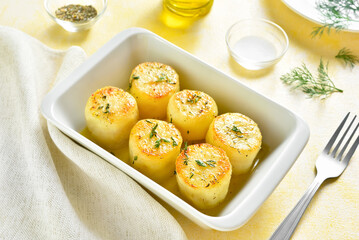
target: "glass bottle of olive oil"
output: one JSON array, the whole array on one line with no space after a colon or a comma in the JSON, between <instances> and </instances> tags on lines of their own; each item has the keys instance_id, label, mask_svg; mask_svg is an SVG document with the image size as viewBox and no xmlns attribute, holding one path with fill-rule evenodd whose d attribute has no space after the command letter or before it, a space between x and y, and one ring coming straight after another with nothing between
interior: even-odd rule
<instances>
[{"instance_id":1,"label":"glass bottle of olive oil","mask_svg":"<svg viewBox=\"0 0 359 240\"><path fill-rule=\"evenodd\" d=\"M179 15L187 17L193 17L202 16L208 13L210 10L213 4L213 0L163 0L164 7L165 7L171 11Z\"/></svg>"}]
</instances>

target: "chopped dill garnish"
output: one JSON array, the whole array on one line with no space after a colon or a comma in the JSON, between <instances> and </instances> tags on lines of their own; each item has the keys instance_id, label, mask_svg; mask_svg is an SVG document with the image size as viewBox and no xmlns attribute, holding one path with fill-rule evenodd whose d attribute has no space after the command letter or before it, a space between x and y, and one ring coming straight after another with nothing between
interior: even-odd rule
<instances>
[{"instance_id":1,"label":"chopped dill garnish","mask_svg":"<svg viewBox=\"0 0 359 240\"><path fill-rule=\"evenodd\" d=\"M138 158L137 156L134 156L134 159L133 159L132 163L133 165Z\"/></svg>"},{"instance_id":2,"label":"chopped dill garnish","mask_svg":"<svg viewBox=\"0 0 359 240\"><path fill-rule=\"evenodd\" d=\"M188 151L187 147L188 148L187 142L185 142L184 145L183 151L185 156L184 161L184 165L188 165L188 162L189 158L187 154L187 149Z\"/></svg>"},{"instance_id":3,"label":"chopped dill garnish","mask_svg":"<svg viewBox=\"0 0 359 240\"><path fill-rule=\"evenodd\" d=\"M188 148L187 142L185 142L184 145L184 149L183 149L185 157L186 157L186 160L188 160L187 149L188 151L187 147ZM187 165L187 164L186 163L186 165Z\"/></svg>"},{"instance_id":4,"label":"chopped dill garnish","mask_svg":"<svg viewBox=\"0 0 359 240\"><path fill-rule=\"evenodd\" d=\"M207 167L207 166L203 161L199 160L195 160L195 161L198 165L203 167Z\"/></svg>"},{"instance_id":5,"label":"chopped dill garnish","mask_svg":"<svg viewBox=\"0 0 359 240\"><path fill-rule=\"evenodd\" d=\"M162 141L163 142L169 143L170 141L170 140L162 138L161 138L155 141L154 149L155 148L159 148L159 147Z\"/></svg>"},{"instance_id":6,"label":"chopped dill garnish","mask_svg":"<svg viewBox=\"0 0 359 240\"><path fill-rule=\"evenodd\" d=\"M188 146L187 140L184 144L184 147L183 149L186 153Z\"/></svg>"},{"instance_id":7,"label":"chopped dill garnish","mask_svg":"<svg viewBox=\"0 0 359 240\"><path fill-rule=\"evenodd\" d=\"M303 62L302 67L297 67L293 69L288 73L284 75L282 75L280 79L287 85L293 85L292 89L299 89L303 92L307 94L310 98L315 97L319 98L324 99L331 95L332 93L337 92L343 92L343 90L336 88L334 84L330 78L328 74L328 64L324 66L322 59L321 59L317 70L319 75L315 78Z\"/></svg>"},{"instance_id":8,"label":"chopped dill garnish","mask_svg":"<svg viewBox=\"0 0 359 240\"><path fill-rule=\"evenodd\" d=\"M171 84L176 84L176 82L173 82L165 73L161 73L160 76L159 75L155 81L156 82L165 82Z\"/></svg>"},{"instance_id":9,"label":"chopped dill garnish","mask_svg":"<svg viewBox=\"0 0 359 240\"><path fill-rule=\"evenodd\" d=\"M178 146L178 144L172 136L171 137L172 142L172 146L175 146L173 147Z\"/></svg>"},{"instance_id":10,"label":"chopped dill garnish","mask_svg":"<svg viewBox=\"0 0 359 240\"><path fill-rule=\"evenodd\" d=\"M107 102L106 107L104 113L109 113L110 104L108 103Z\"/></svg>"},{"instance_id":11,"label":"chopped dill garnish","mask_svg":"<svg viewBox=\"0 0 359 240\"><path fill-rule=\"evenodd\" d=\"M197 103L198 102L200 98L201 98L203 97L196 94L193 94L190 99L189 97L187 100L187 102L192 103Z\"/></svg>"},{"instance_id":12,"label":"chopped dill garnish","mask_svg":"<svg viewBox=\"0 0 359 240\"><path fill-rule=\"evenodd\" d=\"M336 56L334 57L340 60L343 60L345 64L345 66L349 65L352 69L354 67L356 63L359 63L359 58L355 55L353 55L351 51L345 47L341 49L340 50Z\"/></svg>"},{"instance_id":13,"label":"chopped dill garnish","mask_svg":"<svg viewBox=\"0 0 359 240\"><path fill-rule=\"evenodd\" d=\"M160 77L155 81L157 82L161 82L165 80L165 78L164 77Z\"/></svg>"},{"instance_id":14,"label":"chopped dill garnish","mask_svg":"<svg viewBox=\"0 0 359 240\"><path fill-rule=\"evenodd\" d=\"M202 167L206 167L208 166L215 167L215 165L216 161L214 160L208 160L204 162L205 161L199 160L195 160L198 165Z\"/></svg>"},{"instance_id":15,"label":"chopped dill garnish","mask_svg":"<svg viewBox=\"0 0 359 240\"><path fill-rule=\"evenodd\" d=\"M158 127L158 123L157 122L153 128L152 126L152 129L150 133L150 138L152 138L152 137L157 135L156 128Z\"/></svg>"},{"instance_id":16,"label":"chopped dill garnish","mask_svg":"<svg viewBox=\"0 0 359 240\"><path fill-rule=\"evenodd\" d=\"M231 130L237 133L241 133L242 134L241 130L236 127L238 126L233 125L232 129Z\"/></svg>"},{"instance_id":17,"label":"chopped dill garnish","mask_svg":"<svg viewBox=\"0 0 359 240\"><path fill-rule=\"evenodd\" d=\"M132 87L132 80L136 80L140 78L139 76L132 75L132 79L129 83L128 90L127 88L128 92Z\"/></svg>"},{"instance_id":18,"label":"chopped dill garnish","mask_svg":"<svg viewBox=\"0 0 359 240\"><path fill-rule=\"evenodd\" d=\"M155 141L154 149L155 148L159 148L161 141L161 139L159 139Z\"/></svg>"},{"instance_id":19,"label":"chopped dill garnish","mask_svg":"<svg viewBox=\"0 0 359 240\"><path fill-rule=\"evenodd\" d=\"M216 161L214 160L209 160L205 162L207 163L207 164L212 167L215 167Z\"/></svg>"}]
</instances>

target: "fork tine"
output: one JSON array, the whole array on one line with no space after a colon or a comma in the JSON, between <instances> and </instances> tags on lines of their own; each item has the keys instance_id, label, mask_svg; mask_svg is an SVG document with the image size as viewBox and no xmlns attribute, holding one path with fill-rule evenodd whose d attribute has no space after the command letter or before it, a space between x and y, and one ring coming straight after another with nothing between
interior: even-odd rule
<instances>
[{"instance_id":1,"label":"fork tine","mask_svg":"<svg viewBox=\"0 0 359 240\"><path fill-rule=\"evenodd\" d=\"M355 128L351 135L344 146L340 153L338 155L336 159L339 160L341 160L341 158L344 153L344 152L346 149L348 145L355 133L359 125L359 123ZM351 127L349 126L347 130Z\"/></svg>"},{"instance_id":2,"label":"fork tine","mask_svg":"<svg viewBox=\"0 0 359 240\"><path fill-rule=\"evenodd\" d=\"M342 161L345 165L348 165L348 163L354 153L356 149L359 144L359 135L350 149L347 154ZM346 148L349 142L358 128L359 127L359 123L358 123L350 138L346 144L345 148ZM339 160L343 154L345 149L344 149L340 152L340 156Z\"/></svg>"},{"instance_id":3,"label":"fork tine","mask_svg":"<svg viewBox=\"0 0 359 240\"><path fill-rule=\"evenodd\" d=\"M336 153L338 150L344 139L351 127L356 118L356 115L355 115L351 122L345 131L340 140L337 144L333 151L332 151L331 155L334 159ZM348 145L348 142L347 143ZM346 149L346 146L345 147Z\"/></svg>"},{"instance_id":4,"label":"fork tine","mask_svg":"<svg viewBox=\"0 0 359 240\"><path fill-rule=\"evenodd\" d=\"M336 139L339 134L339 133L344 125L350 113L349 111L348 113L342 121L341 123L336 130L329 141L325 147L323 151L324 153L329 154L329 152Z\"/></svg>"}]
</instances>

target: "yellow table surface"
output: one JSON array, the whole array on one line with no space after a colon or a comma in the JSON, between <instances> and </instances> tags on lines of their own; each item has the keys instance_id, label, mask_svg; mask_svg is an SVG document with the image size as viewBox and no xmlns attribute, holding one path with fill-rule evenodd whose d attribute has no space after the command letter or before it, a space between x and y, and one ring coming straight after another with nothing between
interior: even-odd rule
<instances>
[{"instance_id":1,"label":"yellow table surface","mask_svg":"<svg viewBox=\"0 0 359 240\"><path fill-rule=\"evenodd\" d=\"M345 113L349 111L359 113L359 66L352 68L346 67L334 57L342 47L346 47L359 57L359 33L344 32L325 34L320 38L311 39L310 34L317 25L293 12L279 0L259 0L245 1L215 0L211 12L205 17L194 20L179 20L163 11L162 0L110 0L103 18L88 31L77 33L68 33L53 22L45 11L42 0L0 0L0 25L10 26L25 32L52 48L59 49L66 49L74 45L82 47L88 55L92 54L119 32L130 27L141 27L150 30L249 86L300 115L310 125L311 135L310 140L302 153L284 179L256 213L245 225L235 231L223 232L202 229L181 214L165 204L166 208L172 213L183 228L189 239L267 239L293 207L313 180L315 175L314 167L316 158ZM356 152L348 168L339 179L328 181L320 188L303 217L292 239L359 239L359 151ZM225 31L236 21L247 17L259 17L271 20L283 27L290 39L290 47L283 59L273 68L255 72L246 70L239 66L228 54L225 42ZM329 73L335 80L337 87L343 89L344 93L336 93L324 101L309 99L302 93L290 91L279 79L281 75L305 62L310 70L315 71L321 57L325 61L329 61Z\"/></svg>"}]
</instances>

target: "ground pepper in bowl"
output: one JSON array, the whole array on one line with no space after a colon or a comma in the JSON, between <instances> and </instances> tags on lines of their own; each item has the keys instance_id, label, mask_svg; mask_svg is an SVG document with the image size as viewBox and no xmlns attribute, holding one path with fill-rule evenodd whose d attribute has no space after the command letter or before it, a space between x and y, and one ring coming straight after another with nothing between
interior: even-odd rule
<instances>
[{"instance_id":1,"label":"ground pepper in bowl","mask_svg":"<svg viewBox=\"0 0 359 240\"><path fill-rule=\"evenodd\" d=\"M59 8L55 11L55 15L58 19L66 21L75 22L84 22L88 21L97 16L97 11L93 6L89 5L86 6L77 4L70 4Z\"/></svg>"}]
</instances>

